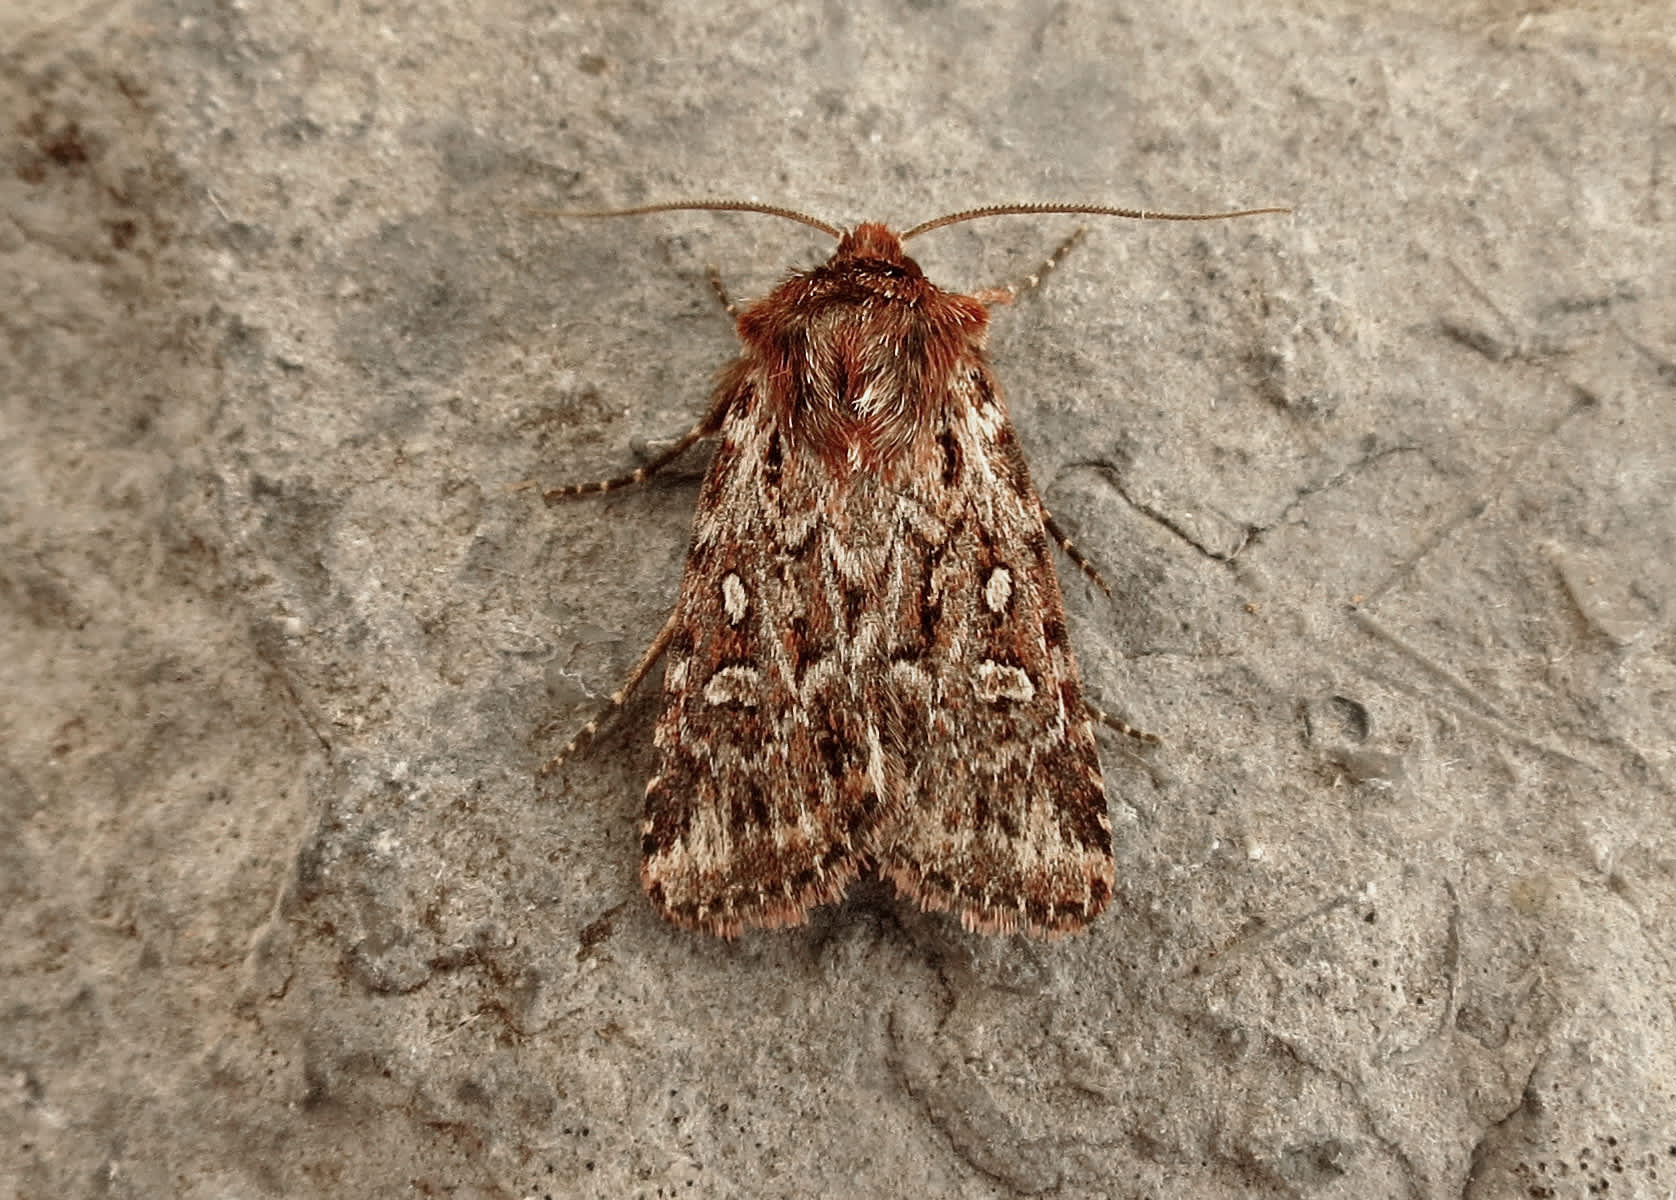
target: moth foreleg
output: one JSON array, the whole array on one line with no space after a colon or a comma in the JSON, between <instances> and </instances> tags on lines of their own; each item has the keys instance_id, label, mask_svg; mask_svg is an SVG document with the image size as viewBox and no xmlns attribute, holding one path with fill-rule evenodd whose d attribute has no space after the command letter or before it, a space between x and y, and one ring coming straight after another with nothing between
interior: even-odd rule
<instances>
[{"instance_id":1,"label":"moth foreleg","mask_svg":"<svg viewBox=\"0 0 1676 1200\"><path fill-rule=\"evenodd\" d=\"M719 271L714 265L710 265L707 269L709 283L714 293L727 315L731 318L737 319L738 313L737 303L730 298Z\"/></svg>"},{"instance_id":2,"label":"moth foreleg","mask_svg":"<svg viewBox=\"0 0 1676 1200\"><path fill-rule=\"evenodd\" d=\"M1043 509L1043 528L1056 542L1067 557L1075 565L1110 598L1112 594L1112 590L1093 564L1064 532L1053 517Z\"/></svg>"},{"instance_id":3,"label":"moth foreleg","mask_svg":"<svg viewBox=\"0 0 1676 1200\"><path fill-rule=\"evenodd\" d=\"M705 417L672 445L635 470L626 474L590 483L563 485L544 491L543 499L549 506L570 498L604 493L638 485L672 463L697 442L718 433L727 408L728 396L719 397Z\"/></svg>"},{"instance_id":4,"label":"moth foreleg","mask_svg":"<svg viewBox=\"0 0 1676 1200\"><path fill-rule=\"evenodd\" d=\"M1162 745L1162 739L1156 735L1146 731L1137 729L1085 699L1084 706L1090 716L1096 721L1122 735L1150 745Z\"/></svg>"},{"instance_id":5,"label":"moth foreleg","mask_svg":"<svg viewBox=\"0 0 1676 1200\"><path fill-rule=\"evenodd\" d=\"M1069 252L1086 235L1086 227L1079 227L1053 251L1034 272L1023 279L1000 287L981 289L974 294L974 298L988 307L1013 303L1021 296L1039 287L1048 274L1052 272Z\"/></svg>"}]
</instances>

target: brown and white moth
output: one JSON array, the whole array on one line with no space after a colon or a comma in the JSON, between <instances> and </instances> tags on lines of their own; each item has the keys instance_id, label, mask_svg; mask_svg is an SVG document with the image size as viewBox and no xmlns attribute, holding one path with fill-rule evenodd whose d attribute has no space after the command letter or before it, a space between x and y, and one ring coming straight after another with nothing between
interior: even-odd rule
<instances>
[{"instance_id":1,"label":"brown and white moth","mask_svg":"<svg viewBox=\"0 0 1676 1200\"><path fill-rule=\"evenodd\" d=\"M870 222L846 231L802 214L756 203L706 201L562 215L603 216L686 209L760 211L804 222L838 239L827 263L796 273L735 317L743 352L722 374L707 416L665 453L627 476L547 491L548 503L639 483L703 438L719 439L701 489L679 597L663 629L611 703L618 707L661 656L667 658L664 710L654 733L660 762L645 791L642 880L656 910L679 926L732 938L747 928L802 924L812 906L839 900L852 880L872 869L925 908L955 912L972 931L1058 936L1080 930L1108 904L1114 884L1111 833L1093 724L1069 641L1051 542L1092 573L1037 496L985 351L989 306L1011 299L1019 288L963 296L932 284L903 249L903 241L952 222L1005 213L1092 213L1149 219L1202 220L1262 213L1171 214L1078 205L1006 205L952 214L899 233ZM545 769L550 771L597 728L597 718Z\"/></svg>"}]
</instances>

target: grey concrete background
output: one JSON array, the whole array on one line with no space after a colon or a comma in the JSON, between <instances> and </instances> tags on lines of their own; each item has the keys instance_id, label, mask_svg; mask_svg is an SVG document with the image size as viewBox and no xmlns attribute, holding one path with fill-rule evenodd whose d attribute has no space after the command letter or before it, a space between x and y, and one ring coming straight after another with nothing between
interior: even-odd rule
<instances>
[{"instance_id":1,"label":"grey concrete background","mask_svg":"<svg viewBox=\"0 0 1676 1200\"><path fill-rule=\"evenodd\" d=\"M713 1196L1518 1197L1676 1195L1676 854L1671 837L1676 686L1675 68L1667 6L1293 5L292 3L177 0L4 8L0 343L0 923L0 1194L7 1196ZM732 339L702 280L710 262L745 296L828 249L813 231L763 218L686 214L597 223L550 221L532 208L739 195L898 224L997 199L1077 199L1184 209L1288 202L1296 215L1193 228L1103 221L1040 293L998 316L994 358L1047 500L1116 585L1112 603L1066 573L1075 640L1094 691L1166 746L1104 745L1119 850L1120 900L1087 936L1056 944L976 937L866 885L803 930L716 943L661 926L638 895L636 822L655 702L636 704L588 754L539 787L532 773L631 665L673 601L700 460L666 485L550 511L517 485L613 474L697 415ZM1077 222L1013 217L928 235L914 250L935 279L966 290L1022 276Z\"/></svg>"}]
</instances>

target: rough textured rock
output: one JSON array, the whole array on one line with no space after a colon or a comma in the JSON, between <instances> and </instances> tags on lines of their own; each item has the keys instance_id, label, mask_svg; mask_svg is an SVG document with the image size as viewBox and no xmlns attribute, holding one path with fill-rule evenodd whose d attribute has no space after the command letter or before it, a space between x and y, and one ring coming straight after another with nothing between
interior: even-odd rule
<instances>
[{"instance_id":1,"label":"rough textured rock","mask_svg":"<svg viewBox=\"0 0 1676 1200\"><path fill-rule=\"evenodd\" d=\"M545 1195L1317 1197L1666 1197L1676 1190L1672 696L1676 696L1676 325L1671 46L1662 10L1175 6L914 4L232 4L184 1L1 10L0 329L0 1059L11 1091L0 1122L0 1195ZM996 317L995 360L1046 499L1115 585L1115 603L1065 575L1083 672L1108 705L1166 739L1158 753L1104 750L1119 846L1120 900L1087 937L1056 944L974 938L867 885L804 930L719 944L660 926L637 894L637 800L651 764L648 700L548 784L532 774L635 660L673 598L694 490L691 471L651 489L548 511L522 483L610 474L699 414L731 336L703 281L710 262L742 296L827 250L815 232L762 218L694 215L556 223L536 208L732 194L895 223L1002 198L1084 199L1179 208L1290 202L1295 216L1196 228L1101 222L1041 292ZM914 251L940 282L974 289L1027 274L1076 222L1016 217L929 235Z\"/></svg>"}]
</instances>

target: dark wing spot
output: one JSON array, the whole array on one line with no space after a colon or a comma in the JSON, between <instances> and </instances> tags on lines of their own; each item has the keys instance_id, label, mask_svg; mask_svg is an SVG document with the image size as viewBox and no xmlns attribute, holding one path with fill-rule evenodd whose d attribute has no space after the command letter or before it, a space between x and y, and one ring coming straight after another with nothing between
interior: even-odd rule
<instances>
[{"instance_id":1,"label":"dark wing spot","mask_svg":"<svg viewBox=\"0 0 1676 1200\"><path fill-rule=\"evenodd\" d=\"M861 386L855 387L852 394L852 381L848 362L841 358L832 366L832 386L834 395L847 406L852 402L855 394L859 394L864 383L859 380L853 381Z\"/></svg>"},{"instance_id":2,"label":"dark wing spot","mask_svg":"<svg viewBox=\"0 0 1676 1200\"><path fill-rule=\"evenodd\" d=\"M942 483L946 489L955 489L959 484L963 463L963 456L960 444L952 429L945 427L938 436L938 443L943 456Z\"/></svg>"},{"instance_id":3,"label":"dark wing spot","mask_svg":"<svg viewBox=\"0 0 1676 1200\"><path fill-rule=\"evenodd\" d=\"M800 868L789 877L789 889L791 894L795 896L805 895L815 887L819 879L818 875L814 867L811 865Z\"/></svg>"},{"instance_id":4,"label":"dark wing spot","mask_svg":"<svg viewBox=\"0 0 1676 1200\"><path fill-rule=\"evenodd\" d=\"M859 627L860 619L874 593L874 589L865 585L845 586L843 593L845 628L852 631Z\"/></svg>"},{"instance_id":5,"label":"dark wing spot","mask_svg":"<svg viewBox=\"0 0 1676 1200\"><path fill-rule=\"evenodd\" d=\"M818 642L811 637L809 619L801 615L792 618L789 624L788 638L791 662L795 682L801 689L808 671L833 653L831 642L823 640Z\"/></svg>"},{"instance_id":6,"label":"dark wing spot","mask_svg":"<svg viewBox=\"0 0 1676 1200\"><path fill-rule=\"evenodd\" d=\"M1051 571L1053 567L1047 536L1044 528L1036 528L1030 534L1027 541L1027 547L1034 562L1034 566L1037 571L1045 569Z\"/></svg>"},{"instance_id":7,"label":"dark wing spot","mask_svg":"<svg viewBox=\"0 0 1676 1200\"><path fill-rule=\"evenodd\" d=\"M646 825L642 840L642 852L648 856L685 838L690 832L694 808L685 794L676 799L671 793L672 781L663 779L649 790L646 799ZM685 787L690 780L675 785Z\"/></svg>"},{"instance_id":8,"label":"dark wing spot","mask_svg":"<svg viewBox=\"0 0 1676 1200\"><path fill-rule=\"evenodd\" d=\"M775 429L771 434L764 454L763 481L765 490L771 495L778 495L782 481L784 454L779 430Z\"/></svg>"},{"instance_id":9,"label":"dark wing spot","mask_svg":"<svg viewBox=\"0 0 1676 1200\"><path fill-rule=\"evenodd\" d=\"M921 877L922 884L932 891L950 895L959 894L959 886L951 875L945 871L931 867L923 870Z\"/></svg>"},{"instance_id":10,"label":"dark wing spot","mask_svg":"<svg viewBox=\"0 0 1676 1200\"><path fill-rule=\"evenodd\" d=\"M1090 881L1090 897L1089 908L1094 911L1102 910L1111 898L1111 887L1104 878L1096 878Z\"/></svg>"},{"instance_id":11,"label":"dark wing spot","mask_svg":"<svg viewBox=\"0 0 1676 1200\"><path fill-rule=\"evenodd\" d=\"M921 585L921 595L918 610L920 629L920 649L925 653L930 653L936 643L941 611L940 600L931 594L932 584L932 571L928 569Z\"/></svg>"},{"instance_id":12,"label":"dark wing spot","mask_svg":"<svg viewBox=\"0 0 1676 1200\"><path fill-rule=\"evenodd\" d=\"M737 826L766 830L771 822L769 807L759 782L752 779L737 781L731 796L732 817Z\"/></svg>"},{"instance_id":13,"label":"dark wing spot","mask_svg":"<svg viewBox=\"0 0 1676 1200\"><path fill-rule=\"evenodd\" d=\"M848 749L843 740L831 729L820 729L815 732L816 748L823 762L826 773L831 779L842 779L847 771L849 758Z\"/></svg>"},{"instance_id":14,"label":"dark wing spot","mask_svg":"<svg viewBox=\"0 0 1676 1200\"><path fill-rule=\"evenodd\" d=\"M1076 797L1087 796L1087 800L1075 799L1059 805L1056 814L1063 836L1070 842L1103 851L1110 846L1109 825L1105 824L1105 801L1103 791L1093 793L1085 781L1071 776L1068 772L1060 782L1067 796Z\"/></svg>"},{"instance_id":15,"label":"dark wing spot","mask_svg":"<svg viewBox=\"0 0 1676 1200\"><path fill-rule=\"evenodd\" d=\"M1013 492L1021 496L1034 496L1034 489L1022 451L1015 434L1010 425L1003 425L996 439L995 450Z\"/></svg>"},{"instance_id":16,"label":"dark wing spot","mask_svg":"<svg viewBox=\"0 0 1676 1200\"><path fill-rule=\"evenodd\" d=\"M1055 905L1050 901L1039 897L1025 896L1025 909L1028 922L1036 928L1051 929L1055 927Z\"/></svg>"}]
</instances>

